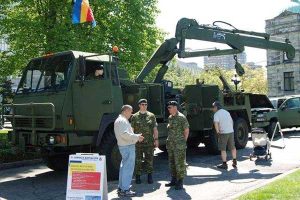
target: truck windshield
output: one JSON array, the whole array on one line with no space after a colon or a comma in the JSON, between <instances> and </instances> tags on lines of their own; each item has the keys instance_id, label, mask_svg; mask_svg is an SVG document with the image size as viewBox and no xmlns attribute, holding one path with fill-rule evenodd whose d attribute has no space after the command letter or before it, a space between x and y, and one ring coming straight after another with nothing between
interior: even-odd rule
<instances>
[{"instance_id":1,"label":"truck windshield","mask_svg":"<svg viewBox=\"0 0 300 200\"><path fill-rule=\"evenodd\" d=\"M32 60L29 64L24 72L20 83L18 88L17 93L26 93L46 91L51 91L64 90L67 85L71 69L73 58L71 54L69 55L63 55L48 57L37 59Z\"/></svg>"}]
</instances>

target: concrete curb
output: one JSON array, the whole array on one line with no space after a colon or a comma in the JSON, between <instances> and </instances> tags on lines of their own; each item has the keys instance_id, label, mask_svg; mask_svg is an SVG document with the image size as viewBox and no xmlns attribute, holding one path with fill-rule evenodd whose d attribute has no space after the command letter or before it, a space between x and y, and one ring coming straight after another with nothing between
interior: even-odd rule
<instances>
[{"instance_id":1,"label":"concrete curb","mask_svg":"<svg viewBox=\"0 0 300 200\"><path fill-rule=\"evenodd\" d=\"M290 174L295 172L300 169L300 167L298 167L296 168L281 174L273 178L262 183L256 185L240 192L228 198L225 199L229 199L231 200L236 199L241 196L245 194L260 188L265 186L275 181L283 178Z\"/></svg>"},{"instance_id":2,"label":"concrete curb","mask_svg":"<svg viewBox=\"0 0 300 200\"><path fill-rule=\"evenodd\" d=\"M43 162L43 160L41 159L32 159L34 160L29 160L19 161L8 163L4 163L0 164L0 170L15 168L27 166L39 164Z\"/></svg>"}]
</instances>

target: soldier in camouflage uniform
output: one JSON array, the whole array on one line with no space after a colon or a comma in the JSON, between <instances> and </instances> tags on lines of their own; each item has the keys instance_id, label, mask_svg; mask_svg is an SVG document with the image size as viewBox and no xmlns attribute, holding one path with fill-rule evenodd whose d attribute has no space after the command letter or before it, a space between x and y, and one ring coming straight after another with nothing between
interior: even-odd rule
<instances>
[{"instance_id":1,"label":"soldier in camouflage uniform","mask_svg":"<svg viewBox=\"0 0 300 200\"><path fill-rule=\"evenodd\" d=\"M147 110L147 99L140 99L138 103L140 110L132 116L131 124L133 129L136 134L143 134L144 138L143 142L137 143L136 146L136 163L135 167L136 179L136 185L141 183L140 175L141 176L143 169L142 164L143 166L143 155L145 155L144 162L145 170L148 175L148 183L151 184L153 183L152 173L153 171L153 159L154 147L158 147L158 137L157 124L156 120L155 115Z\"/></svg>"},{"instance_id":2,"label":"soldier in camouflage uniform","mask_svg":"<svg viewBox=\"0 0 300 200\"><path fill-rule=\"evenodd\" d=\"M187 149L186 143L189 133L189 124L185 116L176 109L178 105L176 101L169 101L168 104L168 110L170 114L168 120L169 120L167 128L168 130L168 137L166 142L169 162L169 166L171 173L172 178L170 183L166 184L167 187L174 186L177 191L183 189L183 179L186 173L186 167L185 163L186 157L186 147Z\"/></svg>"}]
</instances>

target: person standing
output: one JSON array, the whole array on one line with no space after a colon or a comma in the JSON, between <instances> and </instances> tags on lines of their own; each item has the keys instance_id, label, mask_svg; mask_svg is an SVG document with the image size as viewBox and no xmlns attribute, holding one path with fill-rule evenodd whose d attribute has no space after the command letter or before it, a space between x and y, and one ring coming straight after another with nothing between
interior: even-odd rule
<instances>
[{"instance_id":1,"label":"person standing","mask_svg":"<svg viewBox=\"0 0 300 200\"><path fill-rule=\"evenodd\" d=\"M122 196L131 197L137 194L131 190L130 187L134 169L135 161L135 145L137 141L141 142L145 138L140 134L134 134L131 125L128 120L132 114L132 107L129 105L124 105L121 109L121 113L114 123L114 130L122 160L120 164L119 181L118 195Z\"/></svg>"},{"instance_id":2,"label":"person standing","mask_svg":"<svg viewBox=\"0 0 300 200\"><path fill-rule=\"evenodd\" d=\"M168 135L166 143L166 147L168 152L169 166L171 172L172 180L164 186L168 187L175 186L175 190L179 190L183 189L183 180L186 173L186 167L185 163L186 159L186 149L187 147L186 142L188 138L189 134L189 124L186 118L183 114L178 111L178 103L175 101L170 101L167 105L168 110L170 114L167 127L168 131Z\"/></svg>"},{"instance_id":3,"label":"person standing","mask_svg":"<svg viewBox=\"0 0 300 200\"><path fill-rule=\"evenodd\" d=\"M237 167L236 152L235 144L234 140L234 136L233 121L231 116L229 112L222 108L220 102L216 101L211 105L213 106L214 118L214 125L216 133L218 137L218 147L221 152L221 159L224 162L216 167L223 169L228 169L227 160L226 148L231 151L232 156L233 160L232 165L235 169Z\"/></svg>"},{"instance_id":4,"label":"person standing","mask_svg":"<svg viewBox=\"0 0 300 200\"><path fill-rule=\"evenodd\" d=\"M133 129L135 133L141 133L144 137L144 141L136 143L136 163L135 167L136 179L136 184L141 184L141 180L140 177L142 173L143 169L143 158L144 156L145 170L148 175L148 184L153 184L153 179L152 175L153 171L153 159L154 147L159 147L158 135L157 124L156 120L155 115L147 110L147 99L141 99L138 101L139 111L132 116L131 123Z\"/></svg>"}]
</instances>

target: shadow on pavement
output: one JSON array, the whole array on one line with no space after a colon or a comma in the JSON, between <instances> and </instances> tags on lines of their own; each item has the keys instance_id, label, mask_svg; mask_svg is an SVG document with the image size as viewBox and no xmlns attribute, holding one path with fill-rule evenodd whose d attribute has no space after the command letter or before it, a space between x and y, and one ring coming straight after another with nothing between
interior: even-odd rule
<instances>
[{"instance_id":1,"label":"shadow on pavement","mask_svg":"<svg viewBox=\"0 0 300 200\"><path fill-rule=\"evenodd\" d=\"M0 178L6 178L11 177L20 179L0 183L0 197L7 199L19 199L28 200L41 199L46 200L54 199L56 200L65 199L67 176L67 172L56 172L50 171L32 177L22 178L22 173L29 173L39 168L37 166L30 168L24 168L24 172L19 169L11 169L7 176L3 174ZM280 174L281 173L274 173L264 174L257 170L244 171L237 169L231 169L227 171L222 170L218 170L215 166L220 163L220 155L209 155L203 146L198 148L188 149L187 154L187 162L191 168L196 166L200 170L200 174L197 169L193 169L196 174L187 176L184 181L184 185L199 185L212 181L229 181L232 183L241 183L252 182L259 179L270 179ZM146 176L142 176L143 183L140 185L133 184L134 189L138 192L138 196L142 197L146 194L151 193L164 187L161 182L166 182L170 180L168 165L168 157L166 152L162 152L155 155L154 166L154 184L150 185L146 183ZM191 199L191 197L185 190L181 191L177 191L172 188L167 190L168 197L172 199ZM245 149L238 150L238 162L243 161L248 159L253 150L252 145L248 145ZM288 132L284 132L284 137L287 139L299 138L300 136L299 132L290 131ZM268 166L272 166L272 160L259 159L254 161L256 165ZM108 189L111 192L117 189L117 181L110 181ZM206 173L205 168L209 169L207 174L201 174L201 172ZM281 138L276 136L275 141L279 140ZM230 160L230 152L228 152L228 157ZM120 198L123 199L132 199L130 198ZM227 163L231 165L231 162Z\"/></svg>"}]
</instances>

